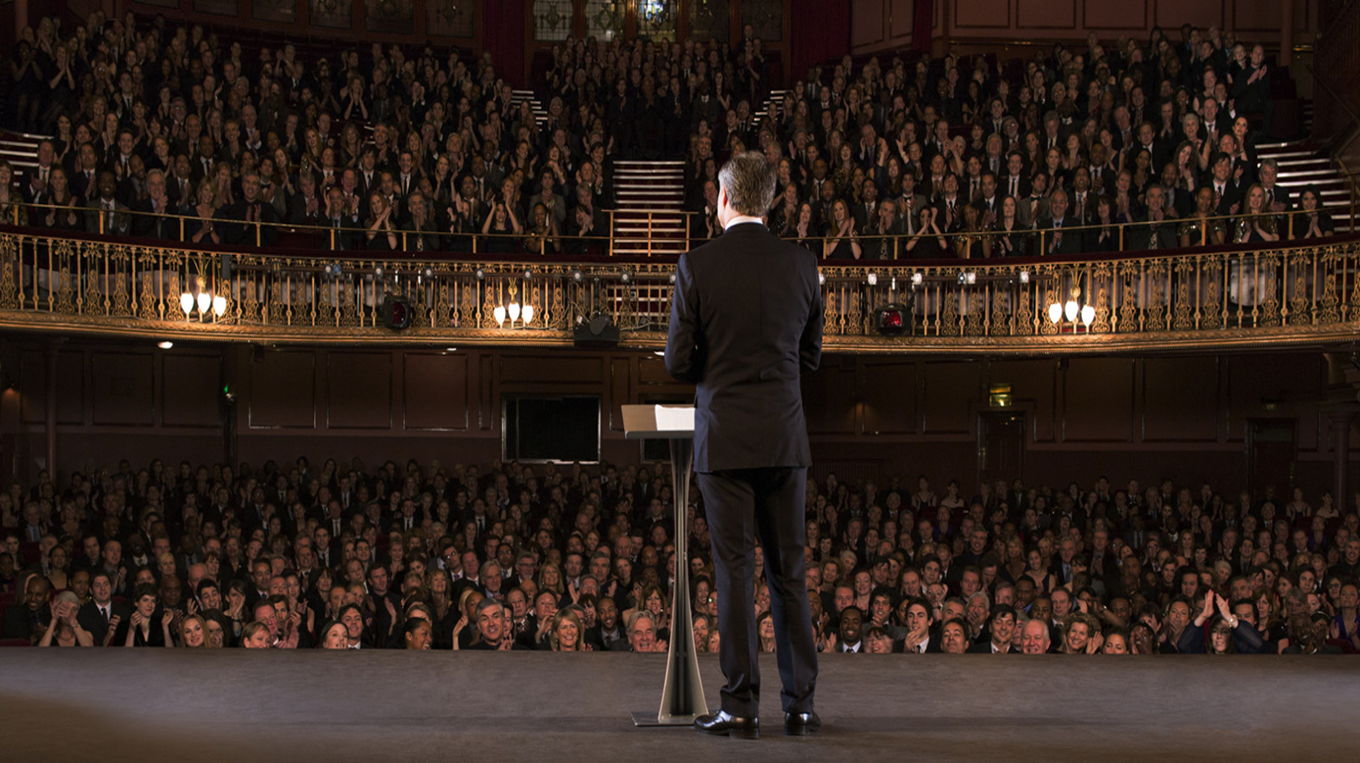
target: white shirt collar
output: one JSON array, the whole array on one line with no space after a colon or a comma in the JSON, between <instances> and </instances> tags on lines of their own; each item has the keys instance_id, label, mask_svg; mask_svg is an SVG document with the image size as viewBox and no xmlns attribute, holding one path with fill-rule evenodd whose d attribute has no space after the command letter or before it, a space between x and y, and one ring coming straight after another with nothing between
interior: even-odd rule
<instances>
[{"instance_id":1,"label":"white shirt collar","mask_svg":"<svg viewBox=\"0 0 1360 763\"><path fill-rule=\"evenodd\" d=\"M739 224L748 223L756 223L765 224L761 217L742 215L737 215L728 222L724 229L725 230Z\"/></svg>"}]
</instances>

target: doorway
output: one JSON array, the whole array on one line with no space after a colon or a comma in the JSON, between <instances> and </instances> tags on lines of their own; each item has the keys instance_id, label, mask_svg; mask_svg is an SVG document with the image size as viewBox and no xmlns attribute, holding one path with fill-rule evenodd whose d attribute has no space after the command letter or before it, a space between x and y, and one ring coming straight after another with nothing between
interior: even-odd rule
<instances>
[{"instance_id":1,"label":"doorway","mask_svg":"<svg viewBox=\"0 0 1360 763\"><path fill-rule=\"evenodd\" d=\"M1248 423L1248 436L1247 445L1249 489L1254 497L1263 497L1267 488L1273 488L1274 499L1280 503L1288 501L1295 478L1296 442L1296 422L1292 419L1251 419Z\"/></svg>"},{"instance_id":2,"label":"doorway","mask_svg":"<svg viewBox=\"0 0 1360 763\"><path fill-rule=\"evenodd\" d=\"M979 413L978 428L978 474L979 484L990 484L1003 479L1008 485L1016 479L1023 479L1023 466L1026 438L1026 417L1023 412L1011 411L987 411Z\"/></svg>"}]
</instances>

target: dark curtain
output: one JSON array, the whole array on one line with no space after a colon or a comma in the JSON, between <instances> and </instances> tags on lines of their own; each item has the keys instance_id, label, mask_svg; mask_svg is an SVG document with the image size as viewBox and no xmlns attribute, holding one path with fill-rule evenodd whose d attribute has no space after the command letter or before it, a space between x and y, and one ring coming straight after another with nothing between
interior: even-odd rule
<instances>
[{"instance_id":1,"label":"dark curtain","mask_svg":"<svg viewBox=\"0 0 1360 763\"><path fill-rule=\"evenodd\" d=\"M482 4L483 40L484 48L492 53L498 75L517 88L526 87L525 59L526 16L531 0L498 0Z\"/></svg>"},{"instance_id":2,"label":"dark curtain","mask_svg":"<svg viewBox=\"0 0 1360 763\"><path fill-rule=\"evenodd\" d=\"M789 47L791 83L806 79L808 68L816 64L838 59L850 51L850 0L790 0L790 42Z\"/></svg>"}]
</instances>

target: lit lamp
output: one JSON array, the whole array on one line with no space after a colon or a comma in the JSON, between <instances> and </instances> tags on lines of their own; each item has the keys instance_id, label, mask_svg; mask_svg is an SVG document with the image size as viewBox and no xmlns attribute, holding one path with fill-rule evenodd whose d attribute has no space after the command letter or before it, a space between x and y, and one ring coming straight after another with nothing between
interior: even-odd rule
<instances>
[{"instance_id":1,"label":"lit lamp","mask_svg":"<svg viewBox=\"0 0 1360 763\"><path fill-rule=\"evenodd\" d=\"M220 318L226 313L227 304L226 296L217 295L212 298L212 310L215 317Z\"/></svg>"},{"instance_id":2,"label":"lit lamp","mask_svg":"<svg viewBox=\"0 0 1360 763\"><path fill-rule=\"evenodd\" d=\"M180 306L186 317L187 320L194 309L195 303L194 295L188 292L185 292L180 295Z\"/></svg>"},{"instance_id":3,"label":"lit lamp","mask_svg":"<svg viewBox=\"0 0 1360 763\"><path fill-rule=\"evenodd\" d=\"M205 315L212 305L212 295L207 292L201 291L196 295L197 307L200 315Z\"/></svg>"},{"instance_id":4,"label":"lit lamp","mask_svg":"<svg viewBox=\"0 0 1360 763\"><path fill-rule=\"evenodd\" d=\"M1050 322L1055 323L1055 324L1061 321L1063 316L1063 305L1057 302L1049 304L1047 312Z\"/></svg>"},{"instance_id":5,"label":"lit lamp","mask_svg":"<svg viewBox=\"0 0 1360 763\"><path fill-rule=\"evenodd\" d=\"M1082 307L1080 313L1081 320L1088 330L1095 317L1095 308L1091 305L1087 304Z\"/></svg>"},{"instance_id":6,"label":"lit lamp","mask_svg":"<svg viewBox=\"0 0 1360 763\"><path fill-rule=\"evenodd\" d=\"M1069 299L1065 304L1063 310L1065 317L1068 322L1074 322L1079 316L1081 309L1081 305L1074 299Z\"/></svg>"},{"instance_id":7,"label":"lit lamp","mask_svg":"<svg viewBox=\"0 0 1360 763\"><path fill-rule=\"evenodd\" d=\"M498 305L493 309L493 315L498 324L498 327L503 327L506 319L506 307Z\"/></svg>"},{"instance_id":8,"label":"lit lamp","mask_svg":"<svg viewBox=\"0 0 1360 763\"><path fill-rule=\"evenodd\" d=\"M532 322L534 311L532 305L525 304L522 308L521 313L524 325Z\"/></svg>"},{"instance_id":9,"label":"lit lamp","mask_svg":"<svg viewBox=\"0 0 1360 763\"><path fill-rule=\"evenodd\" d=\"M515 302L511 302L508 307L508 313L509 319L512 324L520 318L521 312L521 307L519 303Z\"/></svg>"}]
</instances>

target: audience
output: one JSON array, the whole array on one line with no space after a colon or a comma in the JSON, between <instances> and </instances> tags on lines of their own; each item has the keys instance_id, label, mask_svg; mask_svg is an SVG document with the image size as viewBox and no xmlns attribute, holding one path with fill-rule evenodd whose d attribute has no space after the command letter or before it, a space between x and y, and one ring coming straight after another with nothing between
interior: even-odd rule
<instances>
[{"instance_id":1,"label":"audience","mask_svg":"<svg viewBox=\"0 0 1360 763\"><path fill-rule=\"evenodd\" d=\"M195 242L272 243L271 223L348 229L315 238L336 249L451 250L585 254L603 250L613 198L612 167L616 159L685 158L691 237L715 236L717 166L736 150L761 149L779 169L774 229L833 259L981 257L1168 248L1177 245L1316 237L1332 233L1326 212L1275 187L1278 167L1257 155L1258 129L1269 120L1273 71L1262 47L1185 24L1176 40L1158 28L1146 41L1088 39L1085 46L1053 45L1025 61L982 56L852 61L813 68L762 115L770 87L765 47L748 25L737 43L570 39L556 46L540 85L546 112L543 124L497 75L491 59L378 44L308 55L292 43L251 49L195 25L95 12L76 30L49 16L21 31L10 61L14 127L51 134L37 149L38 170L19 180L29 224ZM153 219L166 211L188 216L182 225ZM1282 214L1301 209L1308 214L1287 222ZM1113 225L1136 223L1122 238Z\"/></svg>"},{"instance_id":2,"label":"audience","mask_svg":"<svg viewBox=\"0 0 1360 763\"><path fill-rule=\"evenodd\" d=\"M31 485L11 484L0 496L0 600L5 601L4 636L13 643L66 646L666 651L671 632L672 490L650 467L489 465L385 464L376 469L299 458L294 464L130 466L75 472L60 484L43 472ZM1107 478L1059 489L1015 483L981 484L969 500L954 481L938 496L927 480L847 483L831 475L807 486L807 590L819 649L829 653L1301 654L1360 653L1360 491L1345 509L1324 492L1314 506L1297 488L1290 498L1171 483L1113 485ZM697 651L717 650L716 606L703 510L689 507L692 620ZM762 554L757 551L754 611L762 652L774 650Z\"/></svg>"}]
</instances>

